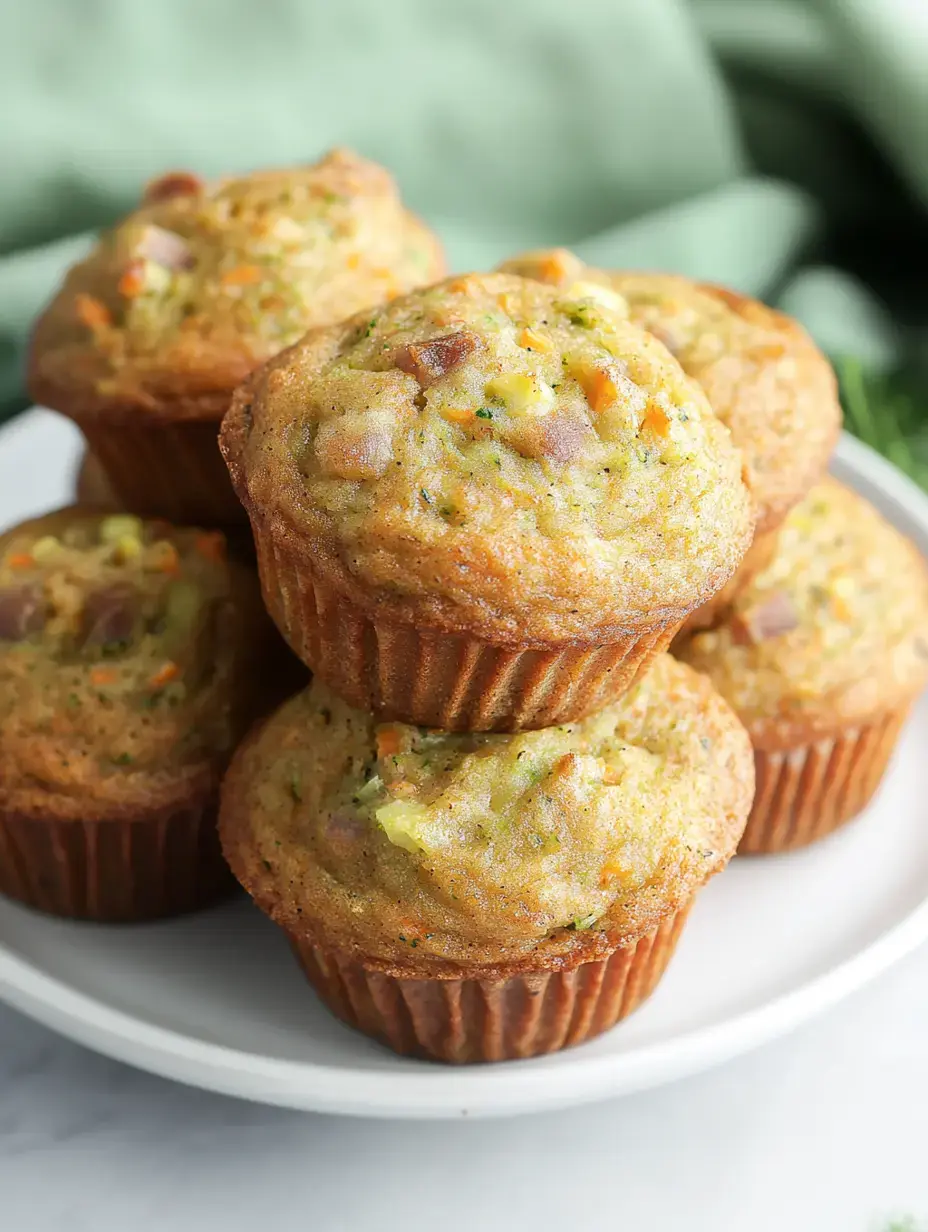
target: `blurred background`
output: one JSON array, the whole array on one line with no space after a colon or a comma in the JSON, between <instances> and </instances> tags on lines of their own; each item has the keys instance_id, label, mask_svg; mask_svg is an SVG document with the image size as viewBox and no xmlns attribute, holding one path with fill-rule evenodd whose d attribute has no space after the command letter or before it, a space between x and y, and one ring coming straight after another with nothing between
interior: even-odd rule
<instances>
[{"instance_id":1,"label":"blurred background","mask_svg":"<svg viewBox=\"0 0 928 1232\"><path fill-rule=\"evenodd\" d=\"M0 139L0 418L25 406L20 363L31 320L93 231L134 205L143 182L166 168L188 167L209 176L269 164L311 161L333 143L352 146L393 169L407 201L442 232L455 269L486 267L519 248L564 243L597 264L674 270L728 284L778 304L804 322L840 368L848 425L925 484L928 479L928 0L422 0L28 0L0 2L0 84L4 118Z\"/></svg>"}]
</instances>

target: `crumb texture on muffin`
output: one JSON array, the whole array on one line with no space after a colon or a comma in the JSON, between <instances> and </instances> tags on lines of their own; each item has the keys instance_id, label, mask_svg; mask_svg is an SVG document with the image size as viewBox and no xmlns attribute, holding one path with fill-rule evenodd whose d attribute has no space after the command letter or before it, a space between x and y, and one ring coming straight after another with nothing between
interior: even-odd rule
<instances>
[{"instance_id":1,"label":"crumb texture on muffin","mask_svg":"<svg viewBox=\"0 0 928 1232\"><path fill-rule=\"evenodd\" d=\"M85 409L123 403L155 412L167 401L172 415L214 415L216 395L226 395L260 361L297 340L307 328L338 319L440 276L445 266L437 238L403 207L393 177L383 168L347 151L336 150L312 166L262 171L208 185L190 175L167 176L151 185L139 209L106 233L89 257L74 267L38 325L32 351L31 380L35 397L56 406L61 399Z\"/></svg>"},{"instance_id":2,"label":"crumb texture on muffin","mask_svg":"<svg viewBox=\"0 0 928 1232\"><path fill-rule=\"evenodd\" d=\"M704 679L665 654L622 701L579 723L518 735L452 735L378 720L346 706L318 682L278 711L239 752L223 792L222 839L233 869L264 910L291 930L325 938L325 944L388 964L452 962L501 966L530 957L541 966L634 940L683 904L732 854L746 819L753 789L753 767L748 737L732 713Z\"/></svg>"},{"instance_id":3,"label":"crumb texture on muffin","mask_svg":"<svg viewBox=\"0 0 928 1232\"><path fill-rule=\"evenodd\" d=\"M595 639L598 631L632 629L646 616L684 614L727 580L748 547L753 519L738 452L699 390L660 343L627 321L623 300L607 289L582 281L559 290L513 275L451 278L335 328L316 331L262 370L242 389L223 430L224 447L239 494L254 517L285 525L330 558L330 566L382 608L398 595L418 600L423 621L532 637Z\"/></svg>"},{"instance_id":4,"label":"crumb texture on muffin","mask_svg":"<svg viewBox=\"0 0 928 1232\"><path fill-rule=\"evenodd\" d=\"M715 412L730 429L735 442L743 451L750 486L759 507L758 531L773 528L824 472L837 439L842 416L833 369L797 321L748 296L672 274L597 270L586 266L567 250L529 252L509 260L501 268L556 285L583 278L618 291L627 302L630 319L660 339L704 390Z\"/></svg>"},{"instance_id":5,"label":"crumb texture on muffin","mask_svg":"<svg viewBox=\"0 0 928 1232\"><path fill-rule=\"evenodd\" d=\"M257 685L245 680L245 653L262 666L270 628L260 609L256 581L246 569L226 563L224 537L214 532L182 531L122 514L103 515L69 509L22 524L0 538L0 799L3 809L49 816L119 817L140 808L215 790L217 774L250 717Z\"/></svg>"},{"instance_id":6,"label":"crumb texture on muffin","mask_svg":"<svg viewBox=\"0 0 928 1232\"><path fill-rule=\"evenodd\" d=\"M707 674L743 720L757 744L775 746L781 740L794 741L796 729L827 733L858 721L865 722L903 705L917 695L928 676L928 572L919 551L865 500L833 479L826 479L794 509L781 528L775 560L737 596L724 625L696 634L674 650L687 662Z\"/></svg>"}]
</instances>

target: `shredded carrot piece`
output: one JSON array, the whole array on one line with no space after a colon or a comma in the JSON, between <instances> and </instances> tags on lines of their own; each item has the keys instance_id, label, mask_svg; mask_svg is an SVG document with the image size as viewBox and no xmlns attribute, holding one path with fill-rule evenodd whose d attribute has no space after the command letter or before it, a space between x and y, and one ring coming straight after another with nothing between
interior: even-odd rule
<instances>
[{"instance_id":1,"label":"shredded carrot piece","mask_svg":"<svg viewBox=\"0 0 928 1232\"><path fill-rule=\"evenodd\" d=\"M389 785L389 790L392 795L402 798L406 798L417 794L417 788L413 783L407 780L400 780Z\"/></svg>"},{"instance_id":2,"label":"shredded carrot piece","mask_svg":"<svg viewBox=\"0 0 928 1232\"><path fill-rule=\"evenodd\" d=\"M592 411L597 414L601 414L616 402L618 391L615 383L610 375L604 370L597 369L584 379L582 383L586 397Z\"/></svg>"},{"instance_id":3,"label":"shredded carrot piece","mask_svg":"<svg viewBox=\"0 0 928 1232\"><path fill-rule=\"evenodd\" d=\"M34 557L29 553L15 553L8 558L6 563L10 568L17 569L31 568L35 563Z\"/></svg>"},{"instance_id":4,"label":"shredded carrot piece","mask_svg":"<svg viewBox=\"0 0 928 1232\"><path fill-rule=\"evenodd\" d=\"M406 917L399 920L399 924L405 933L414 934L421 933L422 929L420 923L410 917Z\"/></svg>"},{"instance_id":5,"label":"shredded carrot piece","mask_svg":"<svg viewBox=\"0 0 928 1232\"><path fill-rule=\"evenodd\" d=\"M451 407L443 409L442 413L443 417L447 420L454 423L463 425L472 423L475 418L475 413L473 409L469 408L462 408Z\"/></svg>"},{"instance_id":6,"label":"shredded carrot piece","mask_svg":"<svg viewBox=\"0 0 928 1232\"><path fill-rule=\"evenodd\" d=\"M515 315L518 309L518 302L515 296L507 292L504 292L497 296L497 302L502 311L511 317Z\"/></svg>"},{"instance_id":7,"label":"shredded carrot piece","mask_svg":"<svg viewBox=\"0 0 928 1232\"><path fill-rule=\"evenodd\" d=\"M125 298L133 298L141 294L145 287L145 266L143 261L132 261L125 269L118 283L118 290Z\"/></svg>"},{"instance_id":8,"label":"shredded carrot piece","mask_svg":"<svg viewBox=\"0 0 928 1232\"><path fill-rule=\"evenodd\" d=\"M600 884L601 888L605 888L612 881L620 877L625 873L625 867L616 861L609 861L603 866L600 877Z\"/></svg>"},{"instance_id":9,"label":"shredded carrot piece","mask_svg":"<svg viewBox=\"0 0 928 1232\"><path fill-rule=\"evenodd\" d=\"M117 678L117 674L112 668L98 667L93 669L90 674L90 682L95 686L102 686L114 683Z\"/></svg>"},{"instance_id":10,"label":"shredded carrot piece","mask_svg":"<svg viewBox=\"0 0 928 1232\"><path fill-rule=\"evenodd\" d=\"M602 780L605 785L615 785L621 782L621 775L615 768L607 766L604 770Z\"/></svg>"},{"instance_id":11,"label":"shredded carrot piece","mask_svg":"<svg viewBox=\"0 0 928 1232\"><path fill-rule=\"evenodd\" d=\"M174 680L180 675L180 669L176 663L168 661L149 679L149 686L154 689L160 688Z\"/></svg>"},{"instance_id":12,"label":"shredded carrot piece","mask_svg":"<svg viewBox=\"0 0 928 1232\"><path fill-rule=\"evenodd\" d=\"M112 323L111 313L104 303L97 298L84 293L78 293L75 298L75 306L77 314L83 324L92 329L105 328Z\"/></svg>"},{"instance_id":13,"label":"shredded carrot piece","mask_svg":"<svg viewBox=\"0 0 928 1232\"><path fill-rule=\"evenodd\" d=\"M205 532L197 536L196 547L199 554L208 560L219 562L225 561L226 555L226 541L224 535L219 532Z\"/></svg>"},{"instance_id":14,"label":"shredded carrot piece","mask_svg":"<svg viewBox=\"0 0 928 1232\"><path fill-rule=\"evenodd\" d=\"M473 292L473 282L467 275L453 280L447 284L447 289L453 293L459 293L469 295Z\"/></svg>"},{"instance_id":15,"label":"shredded carrot piece","mask_svg":"<svg viewBox=\"0 0 928 1232\"><path fill-rule=\"evenodd\" d=\"M230 269L221 276L221 283L224 287L249 285L261 282L263 275L262 271L258 266L245 264Z\"/></svg>"},{"instance_id":16,"label":"shredded carrot piece","mask_svg":"<svg viewBox=\"0 0 928 1232\"><path fill-rule=\"evenodd\" d=\"M669 436L670 418L656 402L650 401L642 423L642 428L652 431L656 436L665 437Z\"/></svg>"},{"instance_id":17,"label":"shredded carrot piece","mask_svg":"<svg viewBox=\"0 0 928 1232\"><path fill-rule=\"evenodd\" d=\"M838 619L844 622L849 622L852 618L852 612L849 606L841 596L836 594L832 594L831 599L831 604L833 612Z\"/></svg>"},{"instance_id":18,"label":"shredded carrot piece","mask_svg":"<svg viewBox=\"0 0 928 1232\"><path fill-rule=\"evenodd\" d=\"M352 253L347 256L345 264L349 270L355 270L359 268L360 264L360 255L357 253Z\"/></svg>"},{"instance_id":19,"label":"shredded carrot piece","mask_svg":"<svg viewBox=\"0 0 928 1232\"><path fill-rule=\"evenodd\" d=\"M564 254L554 251L540 260L538 264L538 276L541 281L552 283L559 283L568 275L568 269Z\"/></svg>"},{"instance_id":20,"label":"shredded carrot piece","mask_svg":"<svg viewBox=\"0 0 928 1232\"><path fill-rule=\"evenodd\" d=\"M178 552L175 546L171 542L166 542L162 551L162 555L156 564L156 568L160 571L169 574L174 574L180 571L180 560Z\"/></svg>"},{"instance_id":21,"label":"shredded carrot piece","mask_svg":"<svg viewBox=\"0 0 928 1232\"><path fill-rule=\"evenodd\" d=\"M382 759L397 754L400 749L400 736L396 727L386 726L378 729L376 736L376 744L378 757Z\"/></svg>"},{"instance_id":22,"label":"shredded carrot piece","mask_svg":"<svg viewBox=\"0 0 928 1232\"><path fill-rule=\"evenodd\" d=\"M539 333L529 327L525 327L521 332L518 338L518 342L521 347L544 353L551 353L554 349L553 343L546 336Z\"/></svg>"}]
</instances>

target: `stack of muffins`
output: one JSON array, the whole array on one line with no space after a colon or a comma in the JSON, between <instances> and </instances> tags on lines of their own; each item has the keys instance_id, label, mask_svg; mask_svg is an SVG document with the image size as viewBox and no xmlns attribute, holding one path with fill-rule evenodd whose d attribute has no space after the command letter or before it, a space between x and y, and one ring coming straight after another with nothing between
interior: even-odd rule
<instances>
[{"instance_id":1,"label":"stack of muffins","mask_svg":"<svg viewBox=\"0 0 928 1232\"><path fill-rule=\"evenodd\" d=\"M636 1008L661 978L698 889L740 849L771 852L808 842L860 811L879 781L906 712L928 675L928 582L921 557L875 510L823 475L841 423L832 371L799 326L757 302L679 278L590 270L563 249L523 255L496 272L443 279L437 240L404 210L386 172L340 152L311 169L254 176L209 188L190 176L167 176L69 277L37 327L30 371L34 396L78 421L96 459L83 481L106 509L66 511L0 539L0 692L13 735L0 740L0 890L47 910L94 919L135 919L195 907L222 891L215 818L227 864L261 909L284 930L309 980L338 1016L401 1052L458 1062L533 1056L591 1038ZM249 556L242 508L250 520L264 606L297 659L285 659L255 603L258 581L223 551Z\"/></svg>"}]
</instances>

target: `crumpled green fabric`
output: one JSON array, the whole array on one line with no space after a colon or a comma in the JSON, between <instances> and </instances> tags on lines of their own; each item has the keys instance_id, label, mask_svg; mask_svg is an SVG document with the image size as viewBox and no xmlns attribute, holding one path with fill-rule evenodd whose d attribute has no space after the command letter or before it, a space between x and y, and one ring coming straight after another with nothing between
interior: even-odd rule
<instances>
[{"instance_id":1,"label":"crumpled green fabric","mask_svg":"<svg viewBox=\"0 0 928 1232\"><path fill-rule=\"evenodd\" d=\"M0 151L0 411L24 405L20 360L31 320L95 229L133 205L143 181L167 167L189 167L210 175L262 165L312 160L332 144L348 144L394 169L409 203L443 233L455 269L485 267L518 249L559 242L604 265L671 269L719 281L780 303L803 320L832 356L854 355L867 372L885 372L922 355L927 335L924 289L928 258L928 3L916 0L439 0L31 0L0 6L0 79L5 96Z\"/></svg>"}]
</instances>

